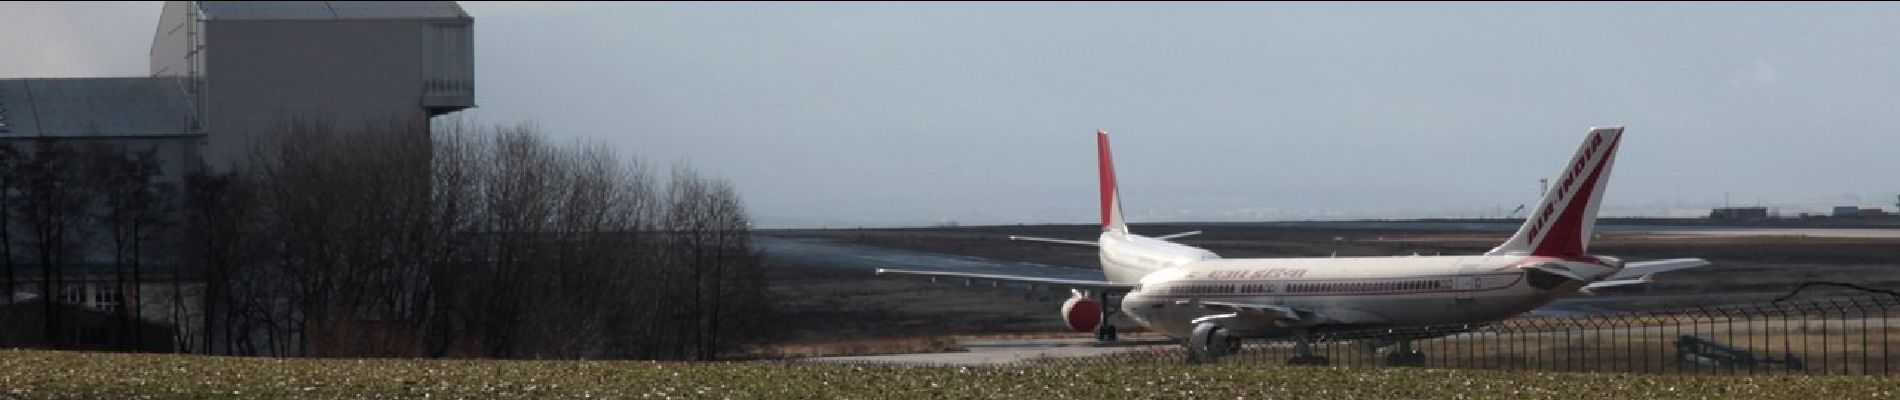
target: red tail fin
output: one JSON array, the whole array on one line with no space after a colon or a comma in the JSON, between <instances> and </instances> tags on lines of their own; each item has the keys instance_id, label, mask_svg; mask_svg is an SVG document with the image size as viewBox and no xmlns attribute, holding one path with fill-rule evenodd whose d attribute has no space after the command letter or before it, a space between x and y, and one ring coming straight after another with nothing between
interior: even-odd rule
<instances>
[{"instance_id":1,"label":"red tail fin","mask_svg":"<svg viewBox=\"0 0 1900 400\"><path fill-rule=\"evenodd\" d=\"M1527 253L1531 255L1557 257L1578 257L1586 255L1600 203L1623 131L1622 127L1593 128L1568 165L1558 175L1544 196L1543 202L1527 219L1514 236L1488 254Z\"/></svg>"},{"instance_id":2,"label":"red tail fin","mask_svg":"<svg viewBox=\"0 0 1900 400\"><path fill-rule=\"evenodd\" d=\"M1128 232L1123 219L1119 199L1118 188L1109 143L1108 133L1104 130L1098 130L1098 162L1101 196L1101 222L1103 231Z\"/></svg>"}]
</instances>

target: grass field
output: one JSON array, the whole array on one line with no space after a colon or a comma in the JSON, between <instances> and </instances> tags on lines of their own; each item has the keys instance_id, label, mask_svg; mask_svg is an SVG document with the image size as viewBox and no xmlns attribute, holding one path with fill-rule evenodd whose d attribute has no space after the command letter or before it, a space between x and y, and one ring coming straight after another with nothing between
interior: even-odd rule
<instances>
[{"instance_id":1,"label":"grass field","mask_svg":"<svg viewBox=\"0 0 1900 400\"><path fill-rule=\"evenodd\" d=\"M751 363L664 363L642 362L268 359L0 350L0 398L8 399L443 398L935 398L939 399L1038 398L1295 398L1637 398L1882 398L1900 394L1900 381L1870 377L1808 376L1697 376L1507 372L1458 370L1184 366L909 367Z\"/></svg>"}]
</instances>

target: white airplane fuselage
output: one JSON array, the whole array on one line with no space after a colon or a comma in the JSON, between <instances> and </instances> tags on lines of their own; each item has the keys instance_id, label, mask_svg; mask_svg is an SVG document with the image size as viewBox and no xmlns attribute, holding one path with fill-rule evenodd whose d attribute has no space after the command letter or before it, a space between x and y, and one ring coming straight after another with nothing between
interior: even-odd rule
<instances>
[{"instance_id":1,"label":"white airplane fuselage","mask_svg":"<svg viewBox=\"0 0 1900 400\"><path fill-rule=\"evenodd\" d=\"M1623 130L1620 126L1591 128L1569 162L1558 171L1537 207L1513 235L1488 252L1471 256L1224 259L1209 251L1167 240L1201 233L1197 231L1150 237L1131 234L1125 221L1106 131L1097 131L1098 170L1102 234L1094 241L1012 236L1013 240L1096 246L1106 282L973 273L883 270L879 273L1001 281L1068 287L1077 295L1064 302L1062 316L1071 329L1096 332L1098 340L1113 340L1114 326L1106 321L1115 314L1170 337L1181 338L1192 362L1210 362L1230 353L1245 338L1295 337L1297 354L1289 364L1324 363L1325 357L1312 354L1306 340L1313 331L1482 323L1509 318L1585 289L1647 283L1650 273L1708 265L1699 258L1628 263L1588 253L1598 209ZM1409 352L1390 353L1395 363L1415 363L1420 360ZM1123 295L1117 308L1111 300L1114 293Z\"/></svg>"},{"instance_id":2,"label":"white airplane fuselage","mask_svg":"<svg viewBox=\"0 0 1900 400\"><path fill-rule=\"evenodd\" d=\"M1199 307L1195 302L1210 301L1271 305L1310 310L1325 310L1328 318L1361 321L1382 321L1391 326L1470 323L1500 320L1528 311L1578 291L1587 281L1537 276L1525 266L1559 266L1587 279L1609 276L1621 268L1621 261L1606 257L1569 260L1518 255L1222 259L1205 250L1135 235L1112 232L1104 233L1099 242L1103 267L1111 281L1140 283L1140 287L1122 297L1120 311L1132 320L1152 330L1178 339L1189 335L1197 318L1228 313ZM1301 328L1337 326L1348 329L1368 326L1314 319L1296 325L1263 323L1227 327L1235 336L1260 338L1286 336Z\"/></svg>"},{"instance_id":3,"label":"white airplane fuselage","mask_svg":"<svg viewBox=\"0 0 1900 400\"><path fill-rule=\"evenodd\" d=\"M1098 255L1105 277L1112 282L1135 283L1157 271L1205 260L1219 259L1218 255L1207 250L1144 236L1114 232L1104 232L1098 239Z\"/></svg>"}]
</instances>

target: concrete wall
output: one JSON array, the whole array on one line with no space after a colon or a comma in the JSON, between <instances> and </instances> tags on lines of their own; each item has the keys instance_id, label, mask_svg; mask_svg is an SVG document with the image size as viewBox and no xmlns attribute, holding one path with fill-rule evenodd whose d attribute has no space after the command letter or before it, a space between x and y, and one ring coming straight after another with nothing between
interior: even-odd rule
<instances>
[{"instance_id":1,"label":"concrete wall","mask_svg":"<svg viewBox=\"0 0 1900 400\"><path fill-rule=\"evenodd\" d=\"M299 20L277 21L243 20L214 20L206 22L207 146L203 153L208 164L217 167L243 164L251 149L285 121L296 119L318 120L345 129L371 124L397 124L426 132L429 117L421 104L423 93L422 39L425 20Z\"/></svg>"},{"instance_id":2,"label":"concrete wall","mask_svg":"<svg viewBox=\"0 0 1900 400\"><path fill-rule=\"evenodd\" d=\"M187 1L169 1L164 4L156 30L151 48L150 61L151 74L155 76L186 76L189 70L187 59L189 48L188 33L190 29L186 24L197 22L191 16Z\"/></svg>"}]
</instances>

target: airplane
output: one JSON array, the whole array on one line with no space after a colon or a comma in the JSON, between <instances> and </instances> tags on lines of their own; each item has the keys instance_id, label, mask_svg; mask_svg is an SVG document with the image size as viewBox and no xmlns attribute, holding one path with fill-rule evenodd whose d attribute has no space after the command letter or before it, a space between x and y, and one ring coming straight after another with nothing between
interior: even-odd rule
<instances>
[{"instance_id":1,"label":"airplane","mask_svg":"<svg viewBox=\"0 0 1900 400\"><path fill-rule=\"evenodd\" d=\"M1010 239L1096 247L1105 281L918 270L878 269L878 274L1066 288L1074 294L1062 306L1064 322L1077 331L1095 330L1097 340L1114 341L1116 328L1109 322L1117 313L1150 330L1181 341L1190 362L1210 363L1239 350L1244 339L1293 339L1295 354L1287 363L1293 365L1326 365L1330 360L1310 351L1312 333L1496 322L1513 317L1570 295L1609 287L1648 284L1653 274L1710 265L1706 260L1691 258L1628 262L1587 252L1599 207L1624 127L1592 127L1577 151L1546 192L1541 203L1510 238L1485 254L1464 256L1429 256L1225 259L1208 250L1169 241L1198 231L1150 237L1130 233L1124 219L1106 130L1097 130L1102 234L1094 241L1014 236ZM1396 339L1373 346L1399 346L1385 356L1391 365L1423 365L1426 355L1410 349L1412 340L1457 333L1451 332Z\"/></svg>"}]
</instances>

